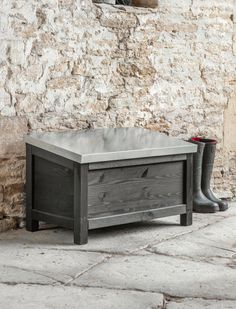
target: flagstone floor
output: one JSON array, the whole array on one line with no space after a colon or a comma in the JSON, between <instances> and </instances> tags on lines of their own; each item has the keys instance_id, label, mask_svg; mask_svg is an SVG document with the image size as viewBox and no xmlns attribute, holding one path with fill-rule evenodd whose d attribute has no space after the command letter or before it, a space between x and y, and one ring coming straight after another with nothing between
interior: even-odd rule
<instances>
[{"instance_id":1,"label":"flagstone floor","mask_svg":"<svg viewBox=\"0 0 236 309\"><path fill-rule=\"evenodd\" d=\"M231 203L229 211L213 214L194 214L194 224L188 228L180 226L178 217L165 218L153 221L90 231L88 245L80 246L74 245L72 231L52 227L33 233L27 232L23 229L0 234L0 309L9 309L13 308L22 309L52 309L73 308L86 309L155 309L159 308L174 309L200 308L215 309L236 308L236 203Z\"/></svg>"}]
</instances>

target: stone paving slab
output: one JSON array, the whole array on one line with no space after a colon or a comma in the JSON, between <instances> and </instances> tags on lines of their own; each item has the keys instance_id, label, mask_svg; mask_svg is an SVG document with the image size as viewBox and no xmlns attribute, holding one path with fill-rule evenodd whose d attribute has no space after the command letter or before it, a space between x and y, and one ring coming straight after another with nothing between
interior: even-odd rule
<instances>
[{"instance_id":1,"label":"stone paving slab","mask_svg":"<svg viewBox=\"0 0 236 309\"><path fill-rule=\"evenodd\" d=\"M163 295L155 293L145 293L137 291L120 291L104 289L70 287L56 286L40 286L24 285L8 286L0 284L0 309L33 309L31 308L39 309L62 309L66 308L71 309L126 309L147 309L162 308L163 302Z\"/></svg>"},{"instance_id":2,"label":"stone paving slab","mask_svg":"<svg viewBox=\"0 0 236 309\"><path fill-rule=\"evenodd\" d=\"M98 253L74 252L69 251L26 248L26 249L10 247L6 247L0 251L0 282L11 283L12 281L15 283L20 283L24 282L31 283L37 282L42 284L55 282L66 283L72 280L77 276L94 266L102 262L106 259L106 255Z\"/></svg>"},{"instance_id":3,"label":"stone paving slab","mask_svg":"<svg viewBox=\"0 0 236 309\"><path fill-rule=\"evenodd\" d=\"M183 299L176 301L167 303L166 308L167 309L195 309L193 308L200 309L235 309L236 307L236 301L215 300L213 300L193 299Z\"/></svg>"},{"instance_id":4,"label":"stone paving slab","mask_svg":"<svg viewBox=\"0 0 236 309\"><path fill-rule=\"evenodd\" d=\"M188 258L196 261L199 260L208 262L216 264L220 264L227 265L231 267L236 269L236 216L232 216L227 218L222 221L206 227L202 229L191 234L187 234L179 237L177 241L173 239L166 241L150 247L148 251L152 252L172 256L176 256Z\"/></svg>"},{"instance_id":5,"label":"stone paving slab","mask_svg":"<svg viewBox=\"0 0 236 309\"><path fill-rule=\"evenodd\" d=\"M201 297L213 299L225 299L236 300L236 270L219 265L213 265L208 263L191 261L180 258L171 257L153 254L155 255L148 256L113 257L108 261L98 266L71 283L80 286L85 286L102 287L122 289L141 290L151 292L165 293L169 295L180 297Z\"/></svg>"}]
</instances>

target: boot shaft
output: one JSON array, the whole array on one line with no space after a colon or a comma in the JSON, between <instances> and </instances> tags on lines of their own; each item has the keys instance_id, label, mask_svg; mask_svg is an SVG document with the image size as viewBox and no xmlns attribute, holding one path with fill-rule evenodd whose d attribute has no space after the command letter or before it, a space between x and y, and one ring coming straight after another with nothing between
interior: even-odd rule
<instances>
[{"instance_id":1,"label":"boot shaft","mask_svg":"<svg viewBox=\"0 0 236 309\"><path fill-rule=\"evenodd\" d=\"M193 154L193 192L195 193L201 191L202 173L202 168L203 156L204 152L205 144L199 141L198 138L193 138L189 140L189 141L197 145L198 146L197 151L197 152Z\"/></svg>"},{"instance_id":2,"label":"boot shaft","mask_svg":"<svg viewBox=\"0 0 236 309\"><path fill-rule=\"evenodd\" d=\"M213 169L215 156L216 146L216 141L212 139L194 138L193 137L190 141L198 145L198 149L197 153L194 154L193 166L193 170L194 180L193 179L194 186L194 190L196 191L203 190L203 191L209 188L210 188L210 183Z\"/></svg>"},{"instance_id":3,"label":"boot shaft","mask_svg":"<svg viewBox=\"0 0 236 309\"><path fill-rule=\"evenodd\" d=\"M202 188L204 191L210 189L210 186L211 180L214 164L215 155L216 149L216 143L208 142L206 142L203 156L202 171Z\"/></svg>"}]
</instances>

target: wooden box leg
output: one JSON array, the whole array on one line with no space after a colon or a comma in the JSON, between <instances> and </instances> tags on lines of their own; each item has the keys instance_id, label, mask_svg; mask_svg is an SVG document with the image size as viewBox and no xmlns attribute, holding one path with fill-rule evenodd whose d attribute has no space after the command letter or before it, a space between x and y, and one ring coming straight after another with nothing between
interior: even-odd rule
<instances>
[{"instance_id":1,"label":"wooden box leg","mask_svg":"<svg viewBox=\"0 0 236 309\"><path fill-rule=\"evenodd\" d=\"M192 214L193 213L189 212L185 214L181 214L180 217L180 224L183 226L187 226L192 225Z\"/></svg>"},{"instance_id":2,"label":"wooden box leg","mask_svg":"<svg viewBox=\"0 0 236 309\"><path fill-rule=\"evenodd\" d=\"M33 232L38 230L39 228L39 222L35 220L32 219L33 199L33 163L32 146L26 144L26 230Z\"/></svg>"},{"instance_id":3,"label":"wooden box leg","mask_svg":"<svg viewBox=\"0 0 236 309\"><path fill-rule=\"evenodd\" d=\"M81 164L75 163L74 166L74 243L79 245L86 244L88 241L88 164Z\"/></svg>"},{"instance_id":4,"label":"wooden box leg","mask_svg":"<svg viewBox=\"0 0 236 309\"><path fill-rule=\"evenodd\" d=\"M186 165L185 180L185 189L186 209L186 213L180 215L180 224L183 226L187 226L192 225L192 219L193 199L193 156L192 154L188 154L187 157Z\"/></svg>"}]
</instances>

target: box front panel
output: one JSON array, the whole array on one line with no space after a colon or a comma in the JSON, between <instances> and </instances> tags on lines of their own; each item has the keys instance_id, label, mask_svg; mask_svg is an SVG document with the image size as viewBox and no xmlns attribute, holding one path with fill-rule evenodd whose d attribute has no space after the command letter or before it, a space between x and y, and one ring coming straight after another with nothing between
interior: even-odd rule
<instances>
[{"instance_id":1,"label":"box front panel","mask_svg":"<svg viewBox=\"0 0 236 309\"><path fill-rule=\"evenodd\" d=\"M161 207L184 204L184 165L185 161L179 161L177 162L172 162L126 167L89 171L88 180L88 213L89 217L95 217L102 214L106 215L157 208Z\"/></svg>"}]
</instances>

